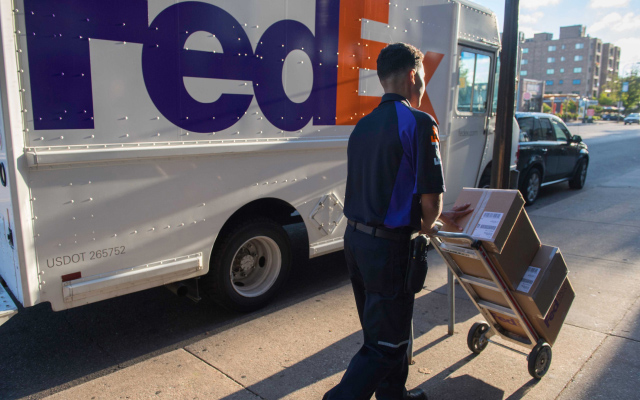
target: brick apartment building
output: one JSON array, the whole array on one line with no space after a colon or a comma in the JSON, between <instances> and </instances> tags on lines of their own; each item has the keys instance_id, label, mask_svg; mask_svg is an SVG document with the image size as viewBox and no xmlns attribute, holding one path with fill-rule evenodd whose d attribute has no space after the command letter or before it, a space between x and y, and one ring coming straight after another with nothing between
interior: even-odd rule
<instances>
[{"instance_id":1,"label":"brick apartment building","mask_svg":"<svg viewBox=\"0 0 640 400\"><path fill-rule=\"evenodd\" d=\"M585 27L581 25L560 27L560 38L554 40L552 33L538 33L520 43L522 51L520 70L521 78L541 80L545 82L545 93L564 94L572 93L591 98L597 98L605 88L605 84L612 81L613 77L618 75L619 70L620 48L610 43L603 44L600 39L590 37L585 35Z\"/></svg>"}]
</instances>

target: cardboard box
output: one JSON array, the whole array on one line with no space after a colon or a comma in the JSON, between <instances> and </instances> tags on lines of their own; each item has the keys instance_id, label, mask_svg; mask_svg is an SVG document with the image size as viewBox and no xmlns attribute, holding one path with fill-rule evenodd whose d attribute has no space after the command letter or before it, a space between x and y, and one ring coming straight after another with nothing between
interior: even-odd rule
<instances>
[{"instance_id":1,"label":"cardboard box","mask_svg":"<svg viewBox=\"0 0 640 400\"><path fill-rule=\"evenodd\" d=\"M559 249L555 247L543 245L531 261L528 271L533 270L521 280L515 291L511 291L515 300L529 318L544 318L549 310L554 299L564 282L568 272L566 264ZM510 307L502 293L476 285L470 284L479 297L483 300L506 307Z\"/></svg>"},{"instance_id":2,"label":"cardboard box","mask_svg":"<svg viewBox=\"0 0 640 400\"><path fill-rule=\"evenodd\" d=\"M548 312L545 318L529 317L529 320L533 328L541 338L551 345L555 343L566 316L575 297L575 293L567 277L556 295ZM497 312L491 311L492 315L500 326L510 333L526 338L527 336L519 321L509 316Z\"/></svg>"},{"instance_id":3,"label":"cardboard box","mask_svg":"<svg viewBox=\"0 0 640 400\"><path fill-rule=\"evenodd\" d=\"M549 310L556 295L564 282L568 272L566 264L559 249L556 247L547 246L543 245L537 253L530 265L527 272L521 282L513 293L516 300L523 309L526 315L530 317L544 318Z\"/></svg>"},{"instance_id":4,"label":"cardboard box","mask_svg":"<svg viewBox=\"0 0 640 400\"><path fill-rule=\"evenodd\" d=\"M457 206L470 203L474 211L457 222L463 228L462 232L482 241L485 248L490 252L501 253L511 233L513 227L524 205L524 199L518 190L506 190L463 188L454 205ZM454 227L445 225L442 230L460 233ZM449 243L461 243L455 239L442 239Z\"/></svg>"},{"instance_id":5,"label":"cardboard box","mask_svg":"<svg viewBox=\"0 0 640 400\"><path fill-rule=\"evenodd\" d=\"M488 253L489 256L496 268L510 290L515 290L521 282L527 270L539 249L541 245L540 241L524 209L521 209L518 214L512 226L503 225L505 229L510 231L510 235L501 246L502 250L500 254L492 253ZM488 279L492 278L480 260L475 259L455 254L450 254L464 274ZM448 240L445 244L452 244Z\"/></svg>"}]
</instances>

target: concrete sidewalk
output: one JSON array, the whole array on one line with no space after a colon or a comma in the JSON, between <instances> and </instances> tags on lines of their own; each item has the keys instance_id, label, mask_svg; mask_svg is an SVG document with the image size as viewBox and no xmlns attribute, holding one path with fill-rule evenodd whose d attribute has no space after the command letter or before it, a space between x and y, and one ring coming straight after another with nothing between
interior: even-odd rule
<instances>
[{"instance_id":1,"label":"concrete sidewalk","mask_svg":"<svg viewBox=\"0 0 640 400\"><path fill-rule=\"evenodd\" d=\"M435 252L430 253L430 269L426 288L417 298L414 318L415 342L414 346L415 364L410 369L408 387L422 386L432 399L557 399L637 399L640 379L640 213L640 168L603 185L573 192L571 196L545 207L527 209L543 243L560 247L566 259L577 295L554 349L551 369L541 381L529 377L525 354L490 344L482 354L473 357L466 345L466 335L471 325L481 317L461 289L457 289L455 335L447 336L446 268ZM351 357L360 346L362 338L350 286L345 285L237 326L187 346L53 395L48 399L239 399L320 399L325 392L339 381ZM527 349L506 345L526 353ZM608 207L602 207L604 198Z\"/></svg>"}]
</instances>

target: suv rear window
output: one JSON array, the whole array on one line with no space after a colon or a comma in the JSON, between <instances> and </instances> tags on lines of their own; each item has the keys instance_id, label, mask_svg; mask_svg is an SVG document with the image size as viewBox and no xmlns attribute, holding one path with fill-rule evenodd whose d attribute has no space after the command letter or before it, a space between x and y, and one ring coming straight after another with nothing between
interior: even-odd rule
<instances>
[{"instance_id":1,"label":"suv rear window","mask_svg":"<svg viewBox=\"0 0 640 400\"><path fill-rule=\"evenodd\" d=\"M517 119L520 129L520 142L531 142L535 141L546 140L542 136L542 132L539 121L532 117L521 117Z\"/></svg>"}]
</instances>

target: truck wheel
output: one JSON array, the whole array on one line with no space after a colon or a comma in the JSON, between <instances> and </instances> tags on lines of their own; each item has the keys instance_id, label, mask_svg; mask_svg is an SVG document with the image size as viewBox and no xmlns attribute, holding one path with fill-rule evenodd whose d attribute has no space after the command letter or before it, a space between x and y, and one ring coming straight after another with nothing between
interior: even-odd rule
<instances>
[{"instance_id":1,"label":"truck wheel","mask_svg":"<svg viewBox=\"0 0 640 400\"><path fill-rule=\"evenodd\" d=\"M489 172L489 174L483 173L479 182L478 188L490 188L491 180L491 176Z\"/></svg>"},{"instance_id":2,"label":"truck wheel","mask_svg":"<svg viewBox=\"0 0 640 400\"><path fill-rule=\"evenodd\" d=\"M483 321L474 323L468 332L467 341L468 348L475 354L480 354L486 347L489 342L486 334L489 330L489 324Z\"/></svg>"},{"instance_id":3,"label":"truck wheel","mask_svg":"<svg viewBox=\"0 0 640 400\"><path fill-rule=\"evenodd\" d=\"M242 312L248 312L256 310L264 306L275 296L286 280L291 266L291 253L289 237L283 227L270 219L256 219L237 226L222 238L222 242L214 250L210 263L210 271L207 276L214 300L229 309Z\"/></svg>"},{"instance_id":4,"label":"truck wheel","mask_svg":"<svg viewBox=\"0 0 640 400\"><path fill-rule=\"evenodd\" d=\"M527 175L524 181L521 191L524 197L527 204L529 205L533 204L536 200L538 196L540 188L541 182L541 175L539 170L535 168L532 168Z\"/></svg>"},{"instance_id":5,"label":"truck wheel","mask_svg":"<svg viewBox=\"0 0 640 400\"><path fill-rule=\"evenodd\" d=\"M582 189L585 183L587 174L587 164L584 159L580 161L575 174L573 178L569 182L569 187L573 189Z\"/></svg>"},{"instance_id":6,"label":"truck wheel","mask_svg":"<svg viewBox=\"0 0 640 400\"><path fill-rule=\"evenodd\" d=\"M536 379L541 379L547 372L549 368L552 359L552 355L551 346L547 343L541 340L537 345L533 348L528 357L528 370L531 376Z\"/></svg>"}]
</instances>

